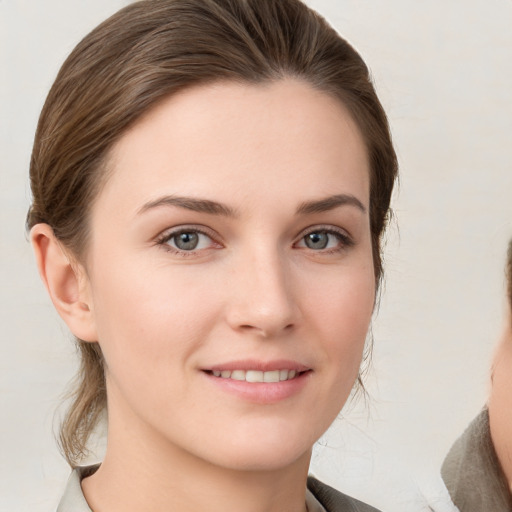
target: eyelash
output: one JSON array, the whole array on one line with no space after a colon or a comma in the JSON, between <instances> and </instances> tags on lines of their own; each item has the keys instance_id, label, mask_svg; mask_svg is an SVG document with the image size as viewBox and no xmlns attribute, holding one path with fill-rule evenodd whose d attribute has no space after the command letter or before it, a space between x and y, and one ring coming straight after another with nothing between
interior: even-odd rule
<instances>
[{"instance_id":1,"label":"eyelash","mask_svg":"<svg viewBox=\"0 0 512 512\"><path fill-rule=\"evenodd\" d=\"M217 248L223 247L220 243L216 241L213 233L208 230L194 226L183 226L176 229L162 233L156 240L156 244L160 246L166 251L182 257L192 257L196 255L200 252L211 248L204 249L181 250L168 244L169 241L182 234L195 234L207 236ZM336 229L331 226L313 226L302 233L294 246L303 241L309 235L316 233L326 234L335 236L339 242L339 246L333 248L316 250L306 247L300 247L300 249L308 249L315 253L326 254L333 254L341 252L355 245L354 240L344 231Z\"/></svg>"},{"instance_id":2,"label":"eyelash","mask_svg":"<svg viewBox=\"0 0 512 512\"><path fill-rule=\"evenodd\" d=\"M324 254L334 254L339 253L355 245L355 240L343 230L334 228L333 226L321 226L316 225L304 231L301 235L298 242L296 244L303 241L308 235L315 233L321 233L335 236L339 242L339 246L329 249L317 250L309 249L313 252ZM304 249L308 249L306 246Z\"/></svg>"},{"instance_id":3,"label":"eyelash","mask_svg":"<svg viewBox=\"0 0 512 512\"><path fill-rule=\"evenodd\" d=\"M208 249L188 250L181 250L171 246L167 243L174 238L182 234L195 234L207 236L212 241L212 245L217 245L213 248L218 248L222 246L219 242L216 242L214 234L208 230L194 226L182 226L176 229L162 233L156 240L156 244L162 247L166 251L182 257L190 257L194 256L198 253Z\"/></svg>"}]
</instances>

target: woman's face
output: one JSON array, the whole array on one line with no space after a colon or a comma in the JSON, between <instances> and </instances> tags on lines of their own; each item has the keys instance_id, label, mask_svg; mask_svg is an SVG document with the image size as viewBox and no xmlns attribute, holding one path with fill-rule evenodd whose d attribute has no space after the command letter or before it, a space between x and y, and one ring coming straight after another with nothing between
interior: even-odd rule
<instances>
[{"instance_id":1,"label":"woman's face","mask_svg":"<svg viewBox=\"0 0 512 512\"><path fill-rule=\"evenodd\" d=\"M91 210L91 243L87 256L86 296L106 363L110 438L130 439L130 450L156 448L155 453L179 453L228 468L260 469L279 468L304 457L340 411L356 379L374 303L375 288L369 222L369 168L362 136L341 103L299 81L284 80L264 85L218 84L191 88L165 100L128 131L114 148L111 161L112 174Z\"/></svg>"}]
</instances>

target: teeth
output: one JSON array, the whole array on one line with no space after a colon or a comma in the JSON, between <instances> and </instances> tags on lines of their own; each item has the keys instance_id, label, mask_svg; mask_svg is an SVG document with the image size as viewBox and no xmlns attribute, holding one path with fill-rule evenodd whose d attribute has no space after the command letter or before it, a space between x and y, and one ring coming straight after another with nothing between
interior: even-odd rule
<instances>
[{"instance_id":1,"label":"teeth","mask_svg":"<svg viewBox=\"0 0 512 512\"><path fill-rule=\"evenodd\" d=\"M248 382L263 382L263 373L265 372L260 371L256 371L250 370L246 372L245 380Z\"/></svg>"},{"instance_id":2,"label":"teeth","mask_svg":"<svg viewBox=\"0 0 512 512\"><path fill-rule=\"evenodd\" d=\"M233 371L232 371L230 379L237 380L241 381L246 380L246 372L243 370L235 370Z\"/></svg>"},{"instance_id":3,"label":"teeth","mask_svg":"<svg viewBox=\"0 0 512 512\"><path fill-rule=\"evenodd\" d=\"M266 382L279 382L280 380L280 373L279 369L274 371L263 372L263 381Z\"/></svg>"},{"instance_id":4,"label":"teeth","mask_svg":"<svg viewBox=\"0 0 512 512\"><path fill-rule=\"evenodd\" d=\"M216 377L218 377L253 383L265 382L266 383L274 383L282 381L290 380L296 377L298 373L296 370L290 370L285 369L281 370L266 371L266 372L254 370L232 370L234 371L225 370L221 371L215 370L211 373Z\"/></svg>"}]
</instances>

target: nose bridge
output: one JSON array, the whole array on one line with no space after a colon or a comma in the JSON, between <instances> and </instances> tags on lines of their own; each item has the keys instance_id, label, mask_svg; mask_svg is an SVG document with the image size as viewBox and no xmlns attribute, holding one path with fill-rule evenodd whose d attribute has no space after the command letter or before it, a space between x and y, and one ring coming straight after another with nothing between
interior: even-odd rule
<instances>
[{"instance_id":1,"label":"nose bridge","mask_svg":"<svg viewBox=\"0 0 512 512\"><path fill-rule=\"evenodd\" d=\"M268 244L250 248L241 257L237 265L236 273L233 277L237 282L233 284L237 290L230 306L230 322L233 328L255 331L265 336L274 335L285 329L292 327L297 321L297 306L294 295L289 263L277 247Z\"/></svg>"}]
</instances>

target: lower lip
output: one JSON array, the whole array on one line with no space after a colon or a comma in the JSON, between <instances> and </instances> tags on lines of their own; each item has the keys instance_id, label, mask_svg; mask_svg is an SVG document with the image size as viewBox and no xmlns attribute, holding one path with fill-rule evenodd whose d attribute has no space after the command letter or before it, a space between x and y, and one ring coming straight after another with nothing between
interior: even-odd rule
<instances>
[{"instance_id":1,"label":"lower lip","mask_svg":"<svg viewBox=\"0 0 512 512\"><path fill-rule=\"evenodd\" d=\"M226 378L217 377L209 373L203 372L206 378L215 385L224 391L232 394L243 400L254 403L261 404L273 404L287 399L299 393L304 387L308 381L311 375L312 371L307 371L302 373L290 380L273 383L265 383L261 382L253 383Z\"/></svg>"}]
</instances>

